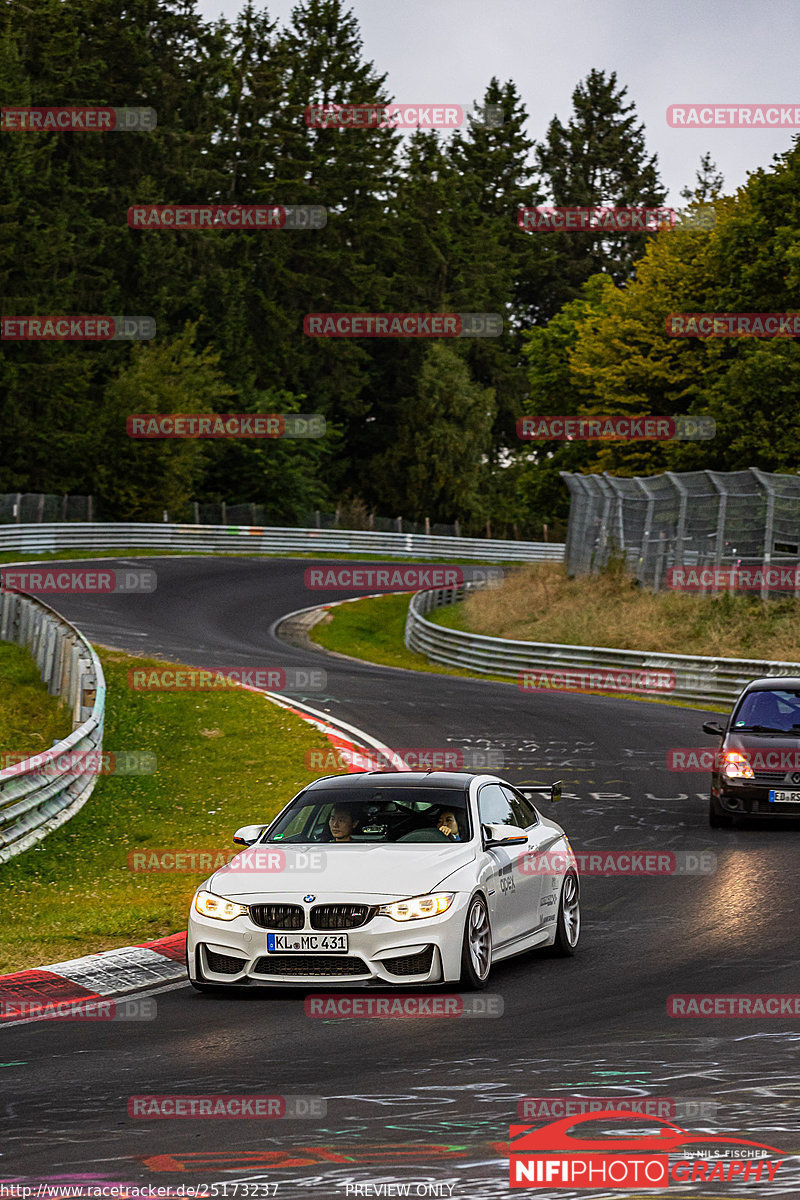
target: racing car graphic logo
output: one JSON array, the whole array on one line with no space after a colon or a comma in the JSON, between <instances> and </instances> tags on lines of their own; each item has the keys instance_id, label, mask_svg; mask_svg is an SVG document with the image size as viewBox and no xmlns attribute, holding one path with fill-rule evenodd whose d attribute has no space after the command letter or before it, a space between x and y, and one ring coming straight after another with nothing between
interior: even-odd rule
<instances>
[{"instance_id":1,"label":"racing car graphic logo","mask_svg":"<svg viewBox=\"0 0 800 1200\"><path fill-rule=\"evenodd\" d=\"M622 1110L611 1110L606 1112L569 1116L543 1126L515 1125L510 1126L510 1183L512 1187L567 1186L573 1188L663 1188L675 1183L723 1181L748 1184L772 1181L781 1163L769 1159L768 1154L786 1155L776 1147L743 1139L692 1133L670 1122L660 1120L658 1132L628 1133L633 1123L641 1121L652 1129L654 1119ZM679 1157L670 1164L670 1152L674 1155L683 1147L707 1145L754 1148L762 1152L757 1158L724 1156L705 1158ZM626 1122L625 1136L571 1136L571 1130L588 1122L596 1123L606 1120Z\"/></svg>"}]
</instances>

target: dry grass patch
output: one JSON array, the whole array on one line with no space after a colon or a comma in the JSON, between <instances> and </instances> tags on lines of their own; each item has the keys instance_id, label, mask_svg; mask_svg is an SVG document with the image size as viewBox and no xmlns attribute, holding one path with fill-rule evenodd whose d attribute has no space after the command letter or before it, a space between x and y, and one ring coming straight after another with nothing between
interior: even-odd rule
<instances>
[{"instance_id":1,"label":"dry grass patch","mask_svg":"<svg viewBox=\"0 0 800 1200\"><path fill-rule=\"evenodd\" d=\"M612 572L598 576L569 579L562 564L540 562L509 573L501 587L474 593L464 604L436 611L430 618L450 627L512 639L580 645L592 645L634 650L800 662L800 601L790 597L766 601L748 594L705 596L671 592L654 594L639 586L633 578Z\"/></svg>"}]
</instances>

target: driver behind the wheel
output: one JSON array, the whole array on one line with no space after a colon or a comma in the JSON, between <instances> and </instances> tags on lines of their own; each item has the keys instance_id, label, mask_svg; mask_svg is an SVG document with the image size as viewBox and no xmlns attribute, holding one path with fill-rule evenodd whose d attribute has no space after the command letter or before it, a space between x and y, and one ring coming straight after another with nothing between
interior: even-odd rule
<instances>
[{"instance_id":1,"label":"driver behind the wheel","mask_svg":"<svg viewBox=\"0 0 800 1200\"><path fill-rule=\"evenodd\" d=\"M439 815L437 822L437 827L441 832L454 841L460 841L459 828L457 819L453 810L445 809Z\"/></svg>"},{"instance_id":2,"label":"driver behind the wheel","mask_svg":"<svg viewBox=\"0 0 800 1200\"><path fill-rule=\"evenodd\" d=\"M344 806L335 806L331 812L328 823L333 842L351 842L356 823L352 810Z\"/></svg>"}]
</instances>

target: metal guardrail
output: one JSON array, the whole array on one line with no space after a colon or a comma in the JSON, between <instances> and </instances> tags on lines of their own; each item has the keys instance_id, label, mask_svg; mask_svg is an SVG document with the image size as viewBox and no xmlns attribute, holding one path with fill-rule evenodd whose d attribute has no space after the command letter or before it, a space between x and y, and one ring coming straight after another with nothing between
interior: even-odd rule
<instances>
[{"instance_id":1,"label":"metal guardrail","mask_svg":"<svg viewBox=\"0 0 800 1200\"><path fill-rule=\"evenodd\" d=\"M101 664L93 648L78 630L41 601L22 594L0 592L0 639L29 647L51 695L61 695L69 703L75 728L67 738L24 762L0 771L0 862L4 862L25 850L72 817L89 798L97 780L96 768L86 772L48 773L47 764L65 754L101 753L102 747L106 686Z\"/></svg>"},{"instance_id":2,"label":"metal guardrail","mask_svg":"<svg viewBox=\"0 0 800 1200\"><path fill-rule=\"evenodd\" d=\"M628 672L672 672L675 678L674 687L644 691L631 689L630 695L646 695L710 704L730 704L751 679L761 676L800 675L800 663L720 658L510 640L451 629L427 620L424 615L435 609L461 601L473 584L416 593L411 599L405 629L405 643L408 648L443 664L468 668L477 672L517 678L525 670L583 672L609 670ZM577 689L560 688L553 679L552 691ZM628 689L610 689L619 693Z\"/></svg>"},{"instance_id":3,"label":"metal guardrail","mask_svg":"<svg viewBox=\"0 0 800 1200\"><path fill-rule=\"evenodd\" d=\"M52 523L47 524L0 526L0 552L42 553L74 549L111 549L144 548L238 554L321 553L363 553L425 558L453 558L484 561L564 561L564 544L365 531L302 529L286 527L206 526L159 523Z\"/></svg>"}]
</instances>

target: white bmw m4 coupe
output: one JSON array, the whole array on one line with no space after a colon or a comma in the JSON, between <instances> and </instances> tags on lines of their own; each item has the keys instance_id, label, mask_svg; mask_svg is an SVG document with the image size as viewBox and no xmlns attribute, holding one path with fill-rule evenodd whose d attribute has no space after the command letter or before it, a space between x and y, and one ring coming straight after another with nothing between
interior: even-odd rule
<instances>
[{"instance_id":1,"label":"white bmw m4 coupe","mask_svg":"<svg viewBox=\"0 0 800 1200\"><path fill-rule=\"evenodd\" d=\"M579 880L576 862L564 830L533 806L531 795L560 796L560 786L512 785L490 774L438 772L369 772L320 778L302 790L271 823L238 829L233 842L248 847L199 886L191 905L187 941L187 966L190 982L200 990L258 985L287 986L327 985L374 986L455 983L466 989L484 988L493 964L535 947L551 946L564 955L574 954L580 933Z\"/></svg>"}]
</instances>

